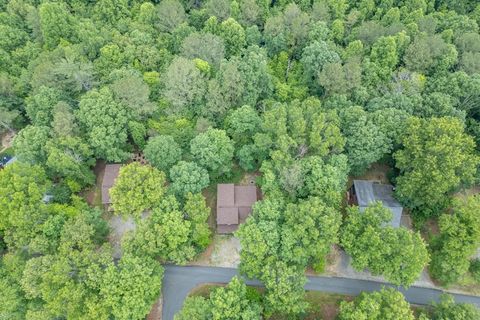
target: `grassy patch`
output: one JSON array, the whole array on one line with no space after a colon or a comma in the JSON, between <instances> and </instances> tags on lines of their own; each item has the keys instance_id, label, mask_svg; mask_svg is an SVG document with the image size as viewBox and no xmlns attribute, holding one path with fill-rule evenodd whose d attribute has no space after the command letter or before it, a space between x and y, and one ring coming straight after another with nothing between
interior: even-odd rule
<instances>
[{"instance_id":1,"label":"grassy patch","mask_svg":"<svg viewBox=\"0 0 480 320\"><path fill-rule=\"evenodd\" d=\"M212 290L219 287L223 287L226 286L222 284L206 283L208 284L203 284L194 288L188 295L189 296L201 296L207 298L208 298Z\"/></svg>"},{"instance_id":2,"label":"grassy patch","mask_svg":"<svg viewBox=\"0 0 480 320\"><path fill-rule=\"evenodd\" d=\"M0 153L0 157L7 156L14 156L14 151L13 147L10 147L5 149L1 152Z\"/></svg>"}]
</instances>

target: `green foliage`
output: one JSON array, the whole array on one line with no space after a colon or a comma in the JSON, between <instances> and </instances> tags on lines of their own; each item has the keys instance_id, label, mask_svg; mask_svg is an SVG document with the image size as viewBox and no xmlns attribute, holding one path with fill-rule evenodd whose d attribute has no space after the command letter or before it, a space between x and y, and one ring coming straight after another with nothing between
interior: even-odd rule
<instances>
[{"instance_id":1,"label":"green foliage","mask_svg":"<svg viewBox=\"0 0 480 320\"><path fill-rule=\"evenodd\" d=\"M265 300L268 315L277 312L288 314L298 314L304 311L306 307L304 296L303 285L306 280L303 272L308 264L317 264L324 259L329 252L331 244L336 242L341 219L340 213L335 209L324 204L320 198L310 198L297 204L290 203L286 204L279 198L268 198L255 204L252 214L236 233L242 245L240 270L250 277L255 277L264 282L267 290Z\"/></svg>"},{"instance_id":2,"label":"green foliage","mask_svg":"<svg viewBox=\"0 0 480 320\"><path fill-rule=\"evenodd\" d=\"M439 214L449 203L448 195L456 190L459 186L473 182L474 177L479 160L474 152L475 144L472 138L464 133L464 125L457 119L449 117L435 118L427 120L416 118L409 118L404 134L401 139L403 148L395 153L396 167L400 169L401 174L397 179L397 186L396 195L406 206L414 210L414 214L418 217L426 217Z\"/></svg>"},{"instance_id":3,"label":"green foliage","mask_svg":"<svg viewBox=\"0 0 480 320\"><path fill-rule=\"evenodd\" d=\"M134 162L120 168L119 174L115 181L114 186L109 190L111 199L112 207L115 213L126 217L133 216L136 220L140 219L143 212L158 206L166 190L165 186L166 178L164 173L148 165L142 165L136 162Z\"/></svg>"},{"instance_id":4,"label":"green foliage","mask_svg":"<svg viewBox=\"0 0 480 320\"><path fill-rule=\"evenodd\" d=\"M170 190L177 195L181 197L188 193L196 193L200 192L209 185L210 181L209 176L207 170L199 166L193 162L180 161L170 169L169 174L171 182L170 186Z\"/></svg>"},{"instance_id":5,"label":"green foliage","mask_svg":"<svg viewBox=\"0 0 480 320\"><path fill-rule=\"evenodd\" d=\"M208 245L210 232L208 228L207 220L209 215L209 210L206 206L202 196L188 194L183 209L174 196L167 196L152 210L149 217L140 221L139 222L136 230L123 240L123 245L125 252L141 256L148 256L154 258L159 258L163 261L171 261L179 264L183 264L192 259L199 250L203 249Z\"/></svg>"},{"instance_id":6,"label":"green foliage","mask_svg":"<svg viewBox=\"0 0 480 320\"><path fill-rule=\"evenodd\" d=\"M56 47L61 40L70 40L74 35L75 30L73 25L75 21L68 10L68 9L65 3L48 2L42 4L39 8L39 21L43 39L47 49L52 49Z\"/></svg>"},{"instance_id":7,"label":"green foliage","mask_svg":"<svg viewBox=\"0 0 480 320\"><path fill-rule=\"evenodd\" d=\"M47 141L45 146L45 150L47 154L46 165L49 171L55 176L59 176L76 181L83 186L93 184L95 180L95 178L89 167L94 165L93 153L87 144L85 144L80 138L67 136Z\"/></svg>"},{"instance_id":8,"label":"green foliage","mask_svg":"<svg viewBox=\"0 0 480 320\"><path fill-rule=\"evenodd\" d=\"M397 285L410 286L417 278L429 261L429 257L425 244L420 235L404 228L394 228L387 225L393 216L388 208L383 207L381 201L372 204L362 212L356 207L349 207L348 215L341 234L341 243L345 250L353 259L352 264L354 268L361 271L367 268L374 274L381 274L389 281Z\"/></svg>"},{"instance_id":9,"label":"green foliage","mask_svg":"<svg viewBox=\"0 0 480 320\"><path fill-rule=\"evenodd\" d=\"M217 288L210 294L211 312L212 319L253 319L261 319L261 312L262 308L259 304L249 300L247 294L247 288L243 282L236 277L234 277L226 287Z\"/></svg>"},{"instance_id":10,"label":"green foliage","mask_svg":"<svg viewBox=\"0 0 480 320\"><path fill-rule=\"evenodd\" d=\"M78 193L95 181L91 166L98 160L114 163L125 162L133 151L144 150L152 165L171 176L170 192L179 198L163 199L165 176L151 168L122 185L122 210L138 218L143 210L150 211L153 219L145 218L129 241L136 258L150 266L144 256L185 263L209 243L210 232L205 222L208 212L200 195L190 196L188 192L200 192L211 180L230 179L234 159L243 170L260 171L259 183L268 201L281 203L252 218L260 227L243 236L244 258L267 285L264 318L278 311L294 318L304 309L302 283L307 264L321 270L328 245L336 241L338 215L349 174L361 174L376 162L395 163L394 177L398 197L418 221L445 212L453 193L475 182L478 161L474 142L480 142L480 51L479 40L480 6L474 1L436 0L382 1L365 0L273 1L241 0L167 0L147 2L122 0L76 1L4 1L0 2L0 131L8 145L9 135L16 135L13 149L21 164L5 171L2 187L9 200L1 195L1 244L8 256L23 255L17 269L23 271L25 263L29 264L24 280L8 267L1 287L7 287L6 318L46 319L143 318L156 284L144 285L154 274L139 274L141 290L124 297L119 281L107 306L98 280L111 265L111 253L102 245L105 223L80 200ZM441 219L443 227L456 236L457 242L442 235L432 243L437 278L451 281L467 271L472 231L458 218L455 207ZM401 243L424 248L417 237L407 232L377 231L385 238L392 255L419 263ZM72 256L58 249L66 237L60 238L65 228L73 224L88 234L93 227L94 244L72 249ZM383 267L379 273L393 274L401 263L400 258ZM394 282L409 282L414 268L396 274ZM131 266L122 271L117 265L111 277L139 271ZM45 204L39 199L46 191L55 195L54 203ZM305 219L293 218L295 210L303 212ZM75 219L94 215L82 224ZM50 189L47 175L55 184ZM325 234L333 240L325 243Z\"/></svg>"},{"instance_id":11,"label":"green foliage","mask_svg":"<svg viewBox=\"0 0 480 320\"><path fill-rule=\"evenodd\" d=\"M27 115L35 126L49 126L53 119L53 109L55 105L59 102L60 98L60 94L58 90L48 87L42 86L35 95L27 98L26 101L26 107L25 107Z\"/></svg>"},{"instance_id":12,"label":"green foliage","mask_svg":"<svg viewBox=\"0 0 480 320\"><path fill-rule=\"evenodd\" d=\"M49 185L49 182L43 169L38 166L32 166L17 162L0 171L0 212L1 216L0 223L0 230L4 231L13 227L20 228L25 232L31 233L35 230L29 230L30 226L35 223L32 218L41 214L38 209L41 207L41 200Z\"/></svg>"},{"instance_id":13,"label":"green foliage","mask_svg":"<svg viewBox=\"0 0 480 320\"><path fill-rule=\"evenodd\" d=\"M105 87L99 90L91 90L81 98L76 116L78 119L89 144L93 149L95 156L110 161L120 161L128 158L128 153L125 151L127 139L127 125L130 117L127 109L123 105L116 102L113 98L113 93Z\"/></svg>"},{"instance_id":14,"label":"green foliage","mask_svg":"<svg viewBox=\"0 0 480 320\"><path fill-rule=\"evenodd\" d=\"M458 199L454 200L452 206L453 214L445 213L439 219L440 234L433 245L433 250L432 261L430 269L433 276L444 284L447 285L455 282L468 271L470 264L470 257L475 254L480 240L480 220L477 213L480 208L480 198L477 196L470 196L464 200Z\"/></svg>"},{"instance_id":15,"label":"green foliage","mask_svg":"<svg viewBox=\"0 0 480 320\"><path fill-rule=\"evenodd\" d=\"M201 166L208 169L213 176L218 176L222 174L227 173L231 170L232 161L234 149L233 144L229 137L226 134L224 130L208 128L206 132L200 134L193 139L192 140L190 146L190 151L195 161Z\"/></svg>"},{"instance_id":16,"label":"green foliage","mask_svg":"<svg viewBox=\"0 0 480 320\"><path fill-rule=\"evenodd\" d=\"M382 290L370 293L362 292L353 302L341 302L340 307L340 312L338 316L339 320L369 319L374 320L387 319L410 320L414 320L415 318L409 304L405 300L401 293L391 288L383 288Z\"/></svg>"},{"instance_id":17,"label":"green foliage","mask_svg":"<svg viewBox=\"0 0 480 320\"><path fill-rule=\"evenodd\" d=\"M112 264L108 266L102 279L102 285L100 293L104 298L104 303L112 309L111 314L117 319L143 319L150 311L152 305L154 304L160 293L163 270L162 266L156 261L149 258L127 255L123 255L116 266Z\"/></svg>"},{"instance_id":18,"label":"green foliage","mask_svg":"<svg viewBox=\"0 0 480 320\"><path fill-rule=\"evenodd\" d=\"M372 120L369 113L365 111L360 107L354 106L344 110L341 116L342 120L341 128L346 140L345 148L351 169L353 174L357 175L361 174L373 163L381 159L388 150L387 139L385 135L380 129Z\"/></svg>"},{"instance_id":19,"label":"green foliage","mask_svg":"<svg viewBox=\"0 0 480 320\"><path fill-rule=\"evenodd\" d=\"M205 320L209 319L211 312L211 306L208 300L203 297L199 296L191 296L186 298L184 302L181 310L175 315L174 320L188 320L192 319Z\"/></svg>"},{"instance_id":20,"label":"green foliage","mask_svg":"<svg viewBox=\"0 0 480 320\"><path fill-rule=\"evenodd\" d=\"M182 155L182 151L180 147L171 136L162 135L152 137L148 140L147 144L144 150L145 157L149 162L153 166L165 172L166 172L176 163L180 160Z\"/></svg>"},{"instance_id":21,"label":"green foliage","mask_svg":"<svg viewBox=\"0 0 480 320\"><path fill-rule=\"evenodd\" d=\"M204 77L193 61L181 57L177 57L172 62L166 71L164 79L164 95L170 104L168 112L174 114L188 114L189 112L196 113L203 100L206 88L205 85Z\"/></svg>"},{"instance_id":22,"label":"green foliage","mask_svg":"<svg viewBox=\"0 0 480 320\"><path fill-rule=\"evenodd\" d=\"M235 110L226 118L225 122L226 132L232 139L236 145L242 146L251 140L251 138L255 133L259 131L261 123L261 119L257 113L252 107L245 105L240 108Z\"/></svg>"},{"instance_id":23,"label":"green foliage","mask_svg":"<svg viewBox=\"0 0 480 320\"><path fill-rule=\"evenodd\" d=\"M433 305L434 309L431 313L430 318L433 320L444 320L448 319L455 320L472 320L477 319L480 315L480 311L475 305L471 304L464 304L462 303L456 304L452 296L447 294L441 296L440 302Z\"/></svg>"},{"instance_id":24,"label":"green foliage","mask_svg":"<svg viewBox=\"0 0 480 320\"><path fill-rule=\"evenodd\" d=\"M13 145L16 155L20 161L25 162L31 164L44 164L46 160L47 156L46 151L43 147L46 145L49 135L49 131L48 127L27 126L19 132L19 133L15 138Z\"/></svg>"},{"instance_id":25,"label":"green foliage","mask_svg":"<svg viewBox=\"0 0 480 320\"><path fill-rule=\"evenodd\" d=\"M480 283L480 261L478 258L470 261L469 271L472 275L476 282Z\"/></svg>"},{"instance_id":26,"label":"green foliage","mask_svg":"<svg viewBox=\"0 0 480 320\"><path fill-rule=\"evenodd\" d=\"M234 277L226 287L215 288L210 294L208 299L196 296L188 297L185 301L181 311L175 315L175 320L179 320L196 319L200 320L213 319L217 320L224 319L238 320L243 319L262 319L262 308L258 301L250 299L248 289L244 283L238 277Z\"/></svg>"}]
</instances>

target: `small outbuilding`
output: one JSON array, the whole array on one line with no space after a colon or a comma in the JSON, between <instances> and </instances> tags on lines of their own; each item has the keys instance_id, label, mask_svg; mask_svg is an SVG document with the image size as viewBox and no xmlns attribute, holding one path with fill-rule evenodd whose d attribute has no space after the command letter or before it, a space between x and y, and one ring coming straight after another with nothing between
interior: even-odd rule
<instances>
[{"instance_id":1,"label":"small outbuilding","mask_svg":"<svg viewBox=\"0 0 480 320\"><path fill-rule=\"evenodd\" d=\"M365 210L371 202L378 201L382 202L384 207L389 208L393 215L390 225L396 229L400 226L403 209L401 205L393 196L393 186L388 184L383 184L377 181L363 180L354 180L351 188L348 193L349 197L349 204L358 205L361 212Z\"/></svg>"},{"instance_id":2,"label":"small outbuilding","mask_svg":"<svg viewBox=\"0 0 480 320\"><path fill-rule=\"evenodd\" d=\"M117 177L118 177L121 164L107 164L105 168L105 169L102 182L102 191L101 189L102 197L102 204L108 207L111 203L109 191L110 189L114 184Z\"/></svg>"},{"instance_id":3,"label":"small outbuilding","mask_svg":"<svg viewBox=\"0 0 480 320\"><path fill-rule=\"evenodd\" d=\"M253 204L257 201L258 197L257 193L258 191L256 186L236 186L233 184L217 184L217 232L222 234L231 233L237 230L240 223L243 223L251 212Z\"/></svg>"}]
</instances>

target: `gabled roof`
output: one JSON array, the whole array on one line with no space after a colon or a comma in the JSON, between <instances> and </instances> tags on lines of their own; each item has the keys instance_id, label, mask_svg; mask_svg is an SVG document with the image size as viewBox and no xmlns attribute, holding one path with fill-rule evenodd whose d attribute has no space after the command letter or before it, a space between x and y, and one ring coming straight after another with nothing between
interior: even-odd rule
<instances>
[{"instance_id":1,"label":"gabled roof","mask_svg":"<svg viewBox=\"0 0 480 320\"><path fill-rule=\"evenodd\" d=\"M235 186L234 189L234 203L236 207L251 207L257 200L257 188L254 186Z\"/></svg>"},{"instance_id":2,"label":"gabled roof","mask_svg":"<svg viewBox=\"0 0 480 320\"><path fill-rule=\"evenodd\" d=\"M217 209L217 224L232 225L238 225L239 221L239 219L238 208L234 207L222 207Z\"/></svg>"},{"instance_id":3,"label":"gabled roof","mask_svg":"<svg viewBox=\"0 0 480 320\"><path fill-rule=\"evenodd\" d=\"M393 186L386 184L382 184L375 181L363 180L354 180L353 183L354 183L355 193L360 211L363 212L370 203L376 201L381 201L384 207L389 208L393 216L390 225L393 227L399 227L400 225L403 208L401 204L393 197Z\"/></svg>"},{"instance_id":4,"label":"gabled roof","mask_svg":"<svg viewBox=\"0 0 480 320\"><path fill-rule=\"evenodd\" d=\"M222 233L229 233L233 232L238 228L238 224L244 222L247 217L251 212L253 204L257 201L257 187L253 185L249 186L234 186L234 184L217 184L217 232Z\"/></svg>"},{"instance_id":5,"label":"gabled roof","mask_svg":"<svg viewBox=\"0 0 480 320\"><path fill-rule=\"evenodd\" d=\"M118 176L121 165L122 164L107 164L105 168L104 174L102 182L102 203L105 204L109 204L111 203L110 199L109 190L114 184L117 177Z\"/></svg>"},{"instance_id":6,"label":"gabled roof","mask_svg":"<svg viewBox=\"0 0 480 320\"><path fill-rule=\"evenodd\" d=\"M217 207L232 207L234 206L235 198L235 189L234 184L218 184L217 187Z\"/></svg>"}]
</instances>

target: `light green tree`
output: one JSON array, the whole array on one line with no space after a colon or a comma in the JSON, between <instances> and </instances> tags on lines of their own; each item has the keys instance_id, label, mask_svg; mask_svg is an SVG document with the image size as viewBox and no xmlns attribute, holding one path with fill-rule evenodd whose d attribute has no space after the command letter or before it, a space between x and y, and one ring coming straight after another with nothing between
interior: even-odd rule
<instances>
[{"instance_id":1,"label":"light green tree","mask_svg":"<svg viewBox=\"0 0 480 320\"><path fill-rule=\"evenodd\" d=\"M401 293L391 288L384 288L379 291L369 293L365 292L361 293L355 300L350 302L342 301L340 305L340 311L338 316L339 320L359 320L364 319L379 320L383 319L408 320L414 320L415 318L409 304Z\"/></svg>"},{"instance_id":2,"label":"light green tree","mask_svg":"<svg viewBox=\"0 0 480 320\"><path fill-rule=\"evenodd\" d=\"M44 147L49 139L49 127L41 127L29 125L22 129L15 137L13 144L17 158L21 161L26 163L33 164L38 164L42 165L46 162L47 156L46 151Z\"/></svg>"},{"instance_id":3,"label":"light green tree","mask_svg":"<svg viewBox=\"0 0 480 320\"><path fill-rule=\"evenodd\" d=\"M128 153L125 151L127 142L127 125L130 118L130 115L126 107L114 100L112 92L105 87L99 90L93 89L81 97L76 116L86 137L89 144L93 150L96 157L104 159L108 161L122 161L128 157Z\"/></svg>"},{"instance_id":4,"label":"light green tree","mask_svg":"<svg viewBox=\"0 0 480 320\"><path fill-rule=\"evenodd\" d=\"M431 267L430 268L433 276L444 284L447 285L456 281L469 270L470 263L470 259L475 253L480 242L480 219L477 213L480 208L480 196L470 196L465 199L454 199L452 206L453 214L445 213L441 215L439 219L440 235L432 244L433 250Z\"/></svg>"},{"instance_id":5,"label":"light green tree","mask_svg":"<svg viewBox=\"0 0 480 320\"><path fill-rule=\"evenodd\" d=\"M459 119L448 117L430 119L410 118L407 123L404 135L400 138L403 148L395 153L396 166L400 171L400 175L397 179L396 195L403 204L412 209L417 218L424 218L434 215L438 215L449 203L448 195L462 185L473 182L474 177L479 160L474 151L475 145L473 138L464 133L464 126Z\"/></svg>"},{"instance_id":6,"label":"light green tree","mask_svg":"<svg viewBox=\"0 0 480 320\"><path fill-rule=\"evenodd\" d=\"M356 207L349 207L348 215L341 234L341 244L345 250L352 258L352 264L355 269L360 270L367 269L374 274L382 275L389 281L397 285L410 286L418 277L429 261L428 253L424 242L420 235L402 227L396 228L388 226L393 214L379 202L375 202L362 212Z\"/></svg>"},{"instance_id":7,"label":"light green tree","mask_svg":"<svg viewBox=\"0 0 480 320\"><path fill-rule=\"evenodd\" d=\"M142 213L159 205L166 190L165 184L166 178L164 173L148 165L142 165L136 162L134 162L120 168L119 176L116 178L114 186L109 191L114 212L125 217L133 216L138 221L141 217Z\"/></svg>"},{"instance_id":8,"label":"light green tree","mask_svg":"<svg viewBox=\"0 0 480 320\"><path fill-rule=\"evenodd\" d=\"M103 302L111 309L111 314L117 319L144 319L146 315L150 312L152 306L160 294L163 274L163 267L156 261L147 257L141 257L129 255L123 255L117 265L111 264L107 267L102 278L102 283L100 293L104 300Z\"/></svg>"}]
</instances>

